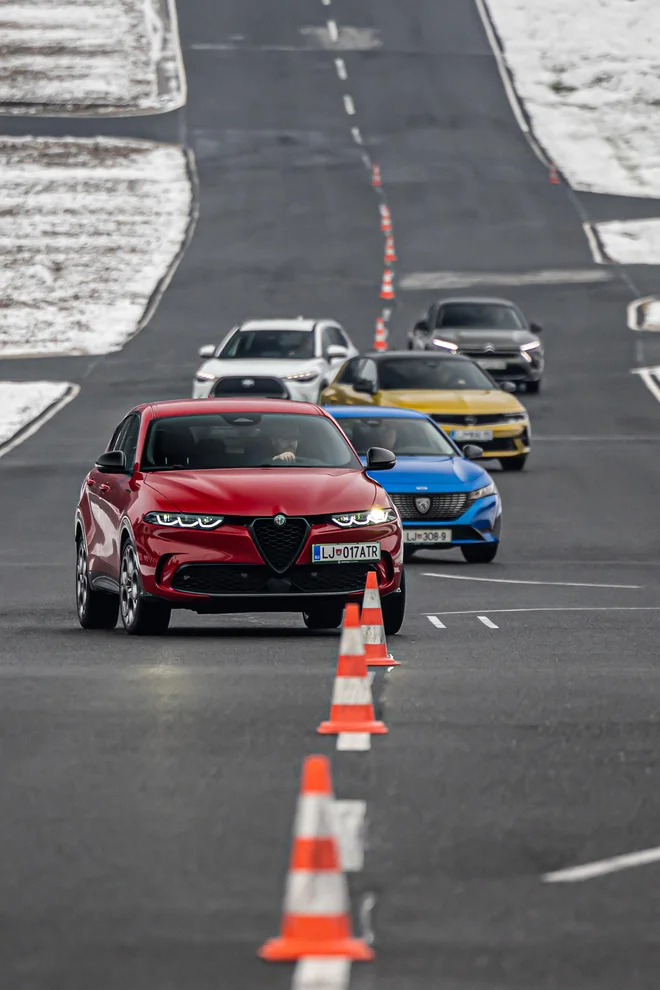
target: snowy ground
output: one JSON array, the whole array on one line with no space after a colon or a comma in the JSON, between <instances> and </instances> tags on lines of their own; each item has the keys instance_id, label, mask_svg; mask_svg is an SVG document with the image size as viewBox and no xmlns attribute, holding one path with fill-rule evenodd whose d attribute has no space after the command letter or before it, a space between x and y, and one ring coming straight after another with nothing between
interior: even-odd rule
<instances>
[{"instance_id":1,"label":"snowy ground","mask_svg":"<svg viewBox=\"0 0 660 990\"><path fill-rule=\"evenodd\" d=\"M575 189L637 197L660 198L660 57L657 46L660 35L660 0L486 0L517 90L532 121L538 139Z\"/></svg>"},{"instance_id":2,"label":"snowy ground","mask_svg":"<svg viewBox=\"0 0 660 990\"><path fill-rule=\"evenodd\" d=\"M660 219L644 219L638 220L605 222L597 225L598 233L607 254L613 261L626 265L638 265L647 264L660 265Z\"/></svg>"},{"instance_id":3,"label":"snowy ground","mask_svg":"<svg viewBox=\"0 0 660 990\"><path fill-rule=\"evenodd\" d=\"M153 300L176 266L189 227L192 204L192 193L186 155L180 148L124 139L0 139L0 358L21 355L101 354L119 349L140 327Z\"/></svg>"},{"instance_id":4,"label":"snowy ground","mask_svg":"<svg viewBox=\"0 0 660 990\"><path fill-rule=\"evenodd\" d=\"M179 43L174 0L5 0L0 5L0 111L4 113L106 113L123 114L161 112L181 107L186 101L186 82Z\"/></svg>"},{"instance_id":5,"label":"snowy ground","mask_svg":"<svg viewBox=\"0 0 660 990\"><path fill-rule=\"evenodd\" d=\"M0 381L0 455L7 452L11 440L31 423L34 431L78 393L77 387L65 382L36 381L32 382L14 382Z\"/></svg>"}]
</instances>

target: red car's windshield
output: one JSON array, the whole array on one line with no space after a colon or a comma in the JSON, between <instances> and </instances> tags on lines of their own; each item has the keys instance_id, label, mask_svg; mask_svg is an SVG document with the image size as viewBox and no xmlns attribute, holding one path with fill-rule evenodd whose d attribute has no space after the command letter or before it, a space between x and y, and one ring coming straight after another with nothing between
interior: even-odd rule
<instances>
[{"instance_id":1,"label":"red car's windshield","mask_svg":"<svg viewBox=\"0 0 660 990\"><path fill-rule=\"evenodd\" d=\"M311 415L270 413L257 414L247 411L192 415L156 419L150 424L141 460L141 467L143 471L229 468L284 467L361 468L360 462L332 421L324 417Z\"/></svg>"}]
</instances>

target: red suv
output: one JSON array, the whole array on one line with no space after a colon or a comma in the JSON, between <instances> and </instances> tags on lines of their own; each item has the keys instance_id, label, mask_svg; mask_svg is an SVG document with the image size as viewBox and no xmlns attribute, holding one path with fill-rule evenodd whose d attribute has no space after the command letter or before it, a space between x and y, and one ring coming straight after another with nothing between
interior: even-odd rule
<instances>
[{"instance_id":1,"label":"red suv","mask_svg":"<svg viewBox=\"0 0 660 990\"><path fill-rule=\"evenodd\" d=\"M368 570L377 570L387 633L401 629L405 608L401 523L387 493L365 473L394 466L395 458L389 450L371 448L365 469L339 426L324 410L311 404L241 398L234 400L180 400L141 405L129 413L116 429L106 450L84 481L75 520L77 612L83 628L114 629L119 613L128 634L158 634L166 631L173 607L204 613L300 611L308 628L336 628L346 602L360 602Z\"/></svg>"}]
</instances>

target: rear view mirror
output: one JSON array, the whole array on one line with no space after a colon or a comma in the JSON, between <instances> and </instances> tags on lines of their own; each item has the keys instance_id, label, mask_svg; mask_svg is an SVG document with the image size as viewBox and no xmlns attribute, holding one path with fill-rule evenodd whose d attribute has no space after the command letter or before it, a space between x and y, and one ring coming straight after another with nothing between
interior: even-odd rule
<instances>
[{"instance_id":1,"label":"rear view mirror","mask_svg":"<svg viewBox=\"0 0 660 990\"><path fill-rule=\"evenodd\" d=\"M126 473L126 460L124 452L120 450L114 450L103 453L96 461L96 467L100 472L109 474L118 473Z\"/></svg>"},{"instance_id":2,"label":"rear view mirror","mask_svg":"<svg viewBox=\"0 0 660 990\"><path fill-rule=\"evenodd\" d=\"M532 333L539 334L543 331L543 327L540 324L532 322L531 324L530 322L530 330Z\"/></svg>"},{"instance_id":3,"label":"rear view mirror","mask_svg":"<svg viewBox=\"0 0 660 990\"><path fill-rule=\"evenodd\" d=\"M505 381L500 383L500 389L505 392L510 393L516 393L517 387L514 382L509 381Z\"/></svg>"},{"instance_id":4,"label":"rear view mirror","mask_svg":"<svg viewBox=\"0 0 660 990\"><path fill-rule=\"evenodd\" d=\"M476 460L482 458L484 451L479 445L468 444L462 448L462 453L465 458L469 460Z\"/></svg>"},{"instance_id":5,"label":"rear view mirror","mask_svg":"<svg viewBox=\"0 0 660 990\"><path fill-rule=\"evenodd\" d=\"M370 470L387 470L393 468L396 463L396 457L393 452L387 449L378 447L370 447L367 452L367 462L366 467Z\"/></svg>"},{"instance_id":6,"label":"rear view mirror","mask_svg":"<svg viewBox=\"0 0 660 990\"><path fill-rule=\"evenodd\" d=\"M359 379L354 383L353 387L355 391L373 395L375 395L377 391L377 387L373 381L366 379Z\"/></svg>"},{"instance_id":7,"label":"rear view mirror","mask_svg":"<svg viewBox=\"0 0 660 990\"><path fill-rule=\"evenodd\" d=\"M424 319L417 322L414 327L414 330L418 331L427 332L429 329L428 319Z\"/></svg>"},{"instance_id":8,"label":"rear view mirror","mask_svg":"<svg viewBox=\"0 0 660 990\"><path fill-rule=\"evenodd\" d=\"M331 361L342 360L342 361L346 359L348 355L348 349L340 345L329 345L326 351L327 358Z\"/></svg>"},{"instance_id":9,"label":"rear view mirror","mask_svg":"<svg viewBox=\"0 0 660 990\"><path fill-rule=\"evenodd\" d=\"M206 359L213 358L215 354L216 349L215 345L208 344L201 347L198 352L199 356Z\"/></svg>"}]
</instances>

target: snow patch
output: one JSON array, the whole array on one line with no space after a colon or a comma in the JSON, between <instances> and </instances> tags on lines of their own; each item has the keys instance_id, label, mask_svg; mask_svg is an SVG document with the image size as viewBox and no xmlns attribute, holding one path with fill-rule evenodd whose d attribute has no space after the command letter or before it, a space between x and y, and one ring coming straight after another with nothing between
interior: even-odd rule
<instances>
[{"instance_id":1,"label":"snow patch","mask_svg":"<svg viewBox=\"0 0 660 990\"><path fill-rule=\"evenodd\" d=\"M54 415L64 403L65 399L74 398L77 393L76 387L66 382L37 381L33 382L14 382L0 381L0 452L5 453L2 449L21 431L34 421L45 422L49 411Z\"/></svg>"},{"instance_id":2,"label":"snow patch","mask_svg":"<svg viewBox=\"0 0 660 990\"><path fill-rule=\"evenodd\" d=\"M513 0L486 0L518 93L532 121L534 132L574 189L633 197L660 198L660 79L658 51L660 32L660 3L656 0Z\"/></svg>"},{"instance_id":3,"label":"snow patch","mask_svg":"<svg viewBox=\"0 0 660 990\"><path fill-rule=\"evenodd\" d=\"M660 265L660 219L644 219L640 220L605 222L595 225L606 253L612 261L624 265Z\"/></svg>"},{"instance_id":4,"label":"snow patch","mask_svg":"<svg viewBox=\"0 0 660 990\"><path fill-rule=\"evenodd\" d=\"M124 115L170 111L186 103L186 81L178 34L175 0L36 0L9 0L0 6L0 111L4 113L58 114L103 113Z\"/></svg>"},{"instance_id":5,"label":"snow patch","mask_svg":"<svg viewBox=\"0 0 660 990\"><path fill-rule=\"evenodd\" d=\"M181 148L125 139L0 139L0 358L22 355L102 354L117 350L141 327L155 295L170 277L180 257L191 220L193 197L186 154Z\"/></svg>"},{"instance_id":6,"label":"snow patch","mask_svg":"<svg viewBox=\"0 0 660 990\"><path fill-rule=\"evenodd\" d=\"M660 300L654 300L646 305L644 309L643 320L643 325L644 329L660 330Z\"/></svg>"}]
</instances>

